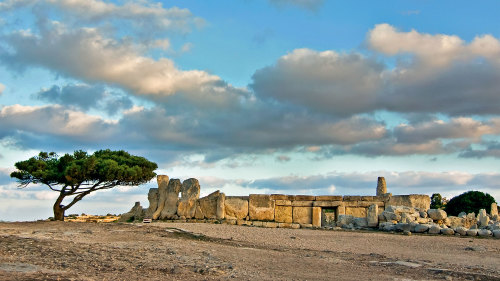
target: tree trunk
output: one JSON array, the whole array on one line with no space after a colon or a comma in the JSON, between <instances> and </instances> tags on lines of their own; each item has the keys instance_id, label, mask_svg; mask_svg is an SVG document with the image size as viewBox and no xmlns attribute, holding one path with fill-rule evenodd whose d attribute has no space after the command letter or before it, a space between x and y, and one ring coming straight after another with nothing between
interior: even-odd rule
<instances>
[{"instance_id":1,"label":"tree trunk","mask_svg":"<svg viewBox=\"0 0 500 281\"><path fill-rule=\"evenodd\" d=\"M65 191L62 191L53 206L54 216L54 220L59 221L64 221L64 214L65 210L61 204L65 196L63 192Z\"/></svg>"}]
</instances>

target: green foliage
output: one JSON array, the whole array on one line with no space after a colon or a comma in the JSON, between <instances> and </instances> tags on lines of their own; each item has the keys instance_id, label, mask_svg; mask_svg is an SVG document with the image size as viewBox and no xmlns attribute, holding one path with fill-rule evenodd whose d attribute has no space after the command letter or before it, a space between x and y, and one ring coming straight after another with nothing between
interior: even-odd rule
<instances>
[{"instance_id":1,"label":"green foliage","mask_svg":"<svg viewBox=\"0 0 500 281\"><path fill-rule=\"evenodd\" d=\"M433 209L439 209L443 207L444 206L443 201L443 200L442 196L438 193L433 193L431 197L431 201L430 208Z\"/></svg>"},{"instance_id":2,"label":"green foliage","mask_svg":"<svg viewBox=\"0 0 500 281\"><path fill-rule=\"evenodd\" d=\"M155 176L154 170L157 168L157 164L142 157L131 155L124 151L100 150L91 155L84 151L79 150L74 152L74 154L66 154L60 158L54 153L40 152L38 156L33 157L27 160L18 162L15 165L18 170L12 173L10 177L17 178L22 186L26 186L31 183L39 183L49 185L59 185L78 189L81 185L93 186L97 184L96 188L100 186L133 185L139 185L147 182Z\"/></svg>"},{"instance_id":3,"label":"green foliage","mask_svg":"<svg viewBox=\"0 0 500 281\"><path fill-rule=\"evenodd\" d=\"M489 194L478 191L469 191L462 194L452 198L445 206L445 211L450 215L457 216L461 212L472 213L470 212L478 213L480 209L485 209L489 214L490 210L491 204L495 202L494 198Z\"/></svg>"}]
</instances>

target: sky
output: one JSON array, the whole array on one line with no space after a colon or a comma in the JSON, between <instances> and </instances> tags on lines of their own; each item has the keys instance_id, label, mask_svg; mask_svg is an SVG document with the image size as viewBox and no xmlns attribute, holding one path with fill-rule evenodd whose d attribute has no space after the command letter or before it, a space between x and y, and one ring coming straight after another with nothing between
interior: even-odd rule
<instances>
[{"instance_id":1,"label":"sky","mask_svg":"<svg viewBox=\"0 0 500 281\"><path fill-rule=\"evenodd\" d=\"M441 194L448 199L469 190L488 192L500 203L500 25L498 21L499 2L408 0L382 1L276 0L176 0L166 1L134 0L112 1L90 0L0 0L0 221L44 219L52 215L52 205L57 195L43 186L32 185L21 189L10 176L15 163L36 155L41 151L53 151L61 155L82 149L91 152L102 149L125 150L158 163L157 173L184 180L193 177L200 180L202 197L217 189L229 195L265 193L328 195L374 195L378 176L386 177L388 191L394 194ZM120 187L91 194L71 208L66 213L114 214L128 211L137 200L146 208L148 189L156 186L155 180L139 187Z\"/></svg>"}]
</instances>

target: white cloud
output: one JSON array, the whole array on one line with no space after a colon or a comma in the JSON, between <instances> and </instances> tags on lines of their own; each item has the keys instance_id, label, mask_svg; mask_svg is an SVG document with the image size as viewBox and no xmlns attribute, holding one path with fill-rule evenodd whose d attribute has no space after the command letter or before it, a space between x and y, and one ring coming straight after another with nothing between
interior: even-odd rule
<instances>
[{"instance_id":1,"label":"white cloud","mask_svg":"<svg viewBox=\"0 0 500 281\"><path fill-rule=\"evenodd\" d=\"M5 85L4 85L0 83L0 96L2 94L5 89Z\"/></svg>"}]
</instances>

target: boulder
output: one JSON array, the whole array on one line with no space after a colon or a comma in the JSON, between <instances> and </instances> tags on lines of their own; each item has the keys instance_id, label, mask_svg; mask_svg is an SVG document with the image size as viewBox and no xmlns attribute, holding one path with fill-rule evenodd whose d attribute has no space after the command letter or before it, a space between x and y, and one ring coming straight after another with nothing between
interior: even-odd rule
<instances>
[{"instance_id":1,"label":"boulder","mask_svg":"<svg viewBox=\"0 0 500 281\"><path fill-rule=\"evenodd\" d=\"M385 210L385 211L381 213L384 215L386 221L399 221L401 220L401 216L400 215L390 211Z\"/></svg>"},{"instance_id":2,"label":"boulder","mask_svg":"<svg viewBox=\"0 0 500 281\"><path fill-rule=\"evenodd\" d=\"M455 232L459 233L461 236L465 236L467 233L467 229L464 227L456 227L455 230Z\"/></svg>"},{"instance_id":3,"label":"boulder","mask_svg":"<svg viewBox=\"0 0 500 281\"><path fill-rule=\"evenodd\" d=\"M417 226L416 224L414 231L412 232L418 233L422 233L428 231L430 227L430 225L426 224L418 224Z\"/></svg>"},{"instance_id":4,"label":"boulder","mask_svg":"<svg viewBox=\"0 0 500 281\"><path fill-rule=\"evenodd\" d=\"M458 215L459 218L465 218L467 215L468 214L464 212L460 212Z\"/></svg>"},{"instance_id":5,"label":"boulder","mask_svg":"<svg viewBox=\"0 0 500 281\"><path fill-rule=\"evenodd\" d=\"M491 236L492 234L493 233L489 230L485 229L479 229L477 232L479 236L483 236L483 237L487 236Z\"/></svg>"},{"instance_id":6,"label":"boulder","mask_svg":"<svg viewBox=\"0 0 500 281\"><path fill-rule=\"evenodd\" d=\"M249 207L248 198L242 197L234 197L227 196L225 199L224 203L225 207L225 217L229 219L244 219L248 216L249 212ZM290 221L291 219L291 206L290 208Z\"/></svg>"},{"instance_id":7,"label":"boulder","mask_svg":"<svg viewBox=\"0 0 500 281\"><path fill-rule=\"evenodd\" d=\"M478 217L479 225L480 227L484 227L488 226L490 219L487 214L485 209L480 209L479 212Z\"/></svg>"},{"instance_id":8,"label":"boulder","mask_svg":"<svg viewBox=\"0 0 500 281\"><path fill-rule=\"evenodd\" d=\"M378 224L378 218L379 220L378 211L378 206L377 204L373 204L369 206L367 210L367 217L366 215L367 225L369 227L376 227Z\"/></svg>"},{"instance_id":9,"label":"boulder","mask_svg":"<svg viewBox=\"0 0 500 281\"><path fill-rule=\"evenodd\" d=\"M179 194L182 188L182 185L179 179L171 179L168 184L167 188L165 192L165 201L164 206L160 214L160 219L172 219L176 217L179 198Z\"/></svg>"},{"instance_id":10,"label":"boulder","mask_svg":"<svg viewBox=\"0 0 500 281\"><path fill-rule=\"evenodd\" d=\"M500 238L500 230L493 230L492 233L495 238Z\"/></svg>"},{"instance_id":11,"label":"boulder","mask_svg":"<svg viewBox=\"0 0 500 281\"><path fill-rule=\"evenodd\" d=\"M159 218L164 207L166 198L166 192L168 185L169 181L169 177L165 175L157 175L158 191L158 205L155 212L153 214L151 218L155 220Z\"/></svg>"},{"instance_id":12,"label":"boulder","mask_svg":"<svg viewBox=\"0 0 500 281\"><path fill-rule=\"evenodd\" d=\"M455 231L451 228L442 228L441 230L441 234L446 235L454 235Z\"/></svg>"},{"instance_id":13,"label":"boulder","mask_svg":"<svg viewBox=\"0 0 500 281\"><path fill-rule=\"evenodd\" d=\"M422 218L427 218L428 216L427 212L425 211L419 211L419 216Z\"/></svg>"},{"instance_id":14,"label":"boulder","mask_svg":"<svg viewBox=\"0 0 500 281\"><path fill-rule=\"evenodd\" d=\"M360 228L364 228L368 226L368 223L366 218L362 218L356 217L353 220L353 225L356 227Z\"/></svg>"},{"instance_id":15,"label":"boulder","mask_svg":"<svg viewBox=\"0 0 500 281\"><path fill-rule=\"evenodd\" d=\"M447 215L445 211L444 210L436 209L429 209L427 212L430 218L431 218L435 221L439 220L443 220L447 218Z\"/></svg>"},{"instance_id":16,"label":"boulder","mask_svg":"<svg viewBox=\"0 0 500 281\"><path fill-rule=\"evenodd\" d=\"M145 218L152 218L152 217L158 206L158 201L159 197L158 188L150 188L148 194L149 207L148 208L146 211L145 216Z\"/></svg>"},{"instance_id":17,"label":"boulder","mask_svg":"<svg viewBox=\"0 0 500 281\"><path fill-rule=\"evenodd\" d=\"M409 231L407 232L411 231L411 225L408 223L399 223L395 225L395 230L399 232L404 232Z\"/></svg>"},{"instance_id":18,"label":"boulder","mask_svg":"<svg viewBox=\"0 0 500 281\"><path fill-rule=\"evenodd\" d=\"M195 211L195 216L197 219L201 219L205 218L210 219L216 219L217 217L217 206L218 206L217 202L219 198L221 195L220 191L216 191L203 198L198 199L198 205L196 213ZM200 212L200 214L197 213ZM198 210L199 207L199 212Z\"/></svg>"},{"instance_id":19,"label":"boulder","mask_svg":"<svg viewBox=\"0 0 500 281\"><path fill-rule=\"evenodd\" d=\"M348 225L353 223L354 217L351 215L339 215L338 218L337 222L337 226Z\"/></svg>"},{"instance_id":20,"label":"boulder","mask_svg":"<svg viewBox=\"0 0 500 281\"><path fill-rule=\"evenodd\" d=\"M437 225L433 225L429 228L428 233L431 234L437 234L441 233L441 227Z\"/></svg>"},{"instance_id":21,"label":"boulder","mask_svg":"<svg viewBox=\"0 0 500 281\"><path fill-rule=\"evenodd\" d=\"M395 224L394 224L390 222L384 222L380 224L379 225L379 229L385 231L389 232L394 231L395 231Z\"/></svg>"},{"instance_id":22,"label":"boulder","mask_svg":"<svg viewBox=\"0 0 500 281\"><path fill-rule=\"evenodd\" d=\"M466 231L468 237L469 236L477 236L478 232L478 230L476 229L470 229Z\"/></svg>"},{"instance_id":23,"label":"boulder","mask_svg":"<svg viewBox=\"0 0 500 281\"><path fill-rule=\"evenodd\" d=\"M271 199L271 195L257 194L251 194L249 197L249 212L250 220L265 221L273 221L274 219L275 201Z\"/></svg>"},{"instance_id":24,"label":"boulder","mask_svg":"<svg viewBox=\"0 0 500 281\"><path fill-rule=\"evenodd\" d=\"M118 220L118 222L125 222L140 221L144 218L145 212L145 211L140 204L140 202L135 202L134 206L132 207L130 211L124 214L122 214Z\"/></svg>"},{"instance_id":25,"label":"boulder","mask_svg":"<svg viewBox=\"0 0 500 281\"><path fill-rule=\"evenodd\" d=\"M200 191L200 186L198 180L193 178L185 180L182 184L181 191L181 197L178 203L177 210L177 215L181 217L185 217L187 219L193 218L195 216L197 201L199 197Z\"/></svg>"}]
</instances>

